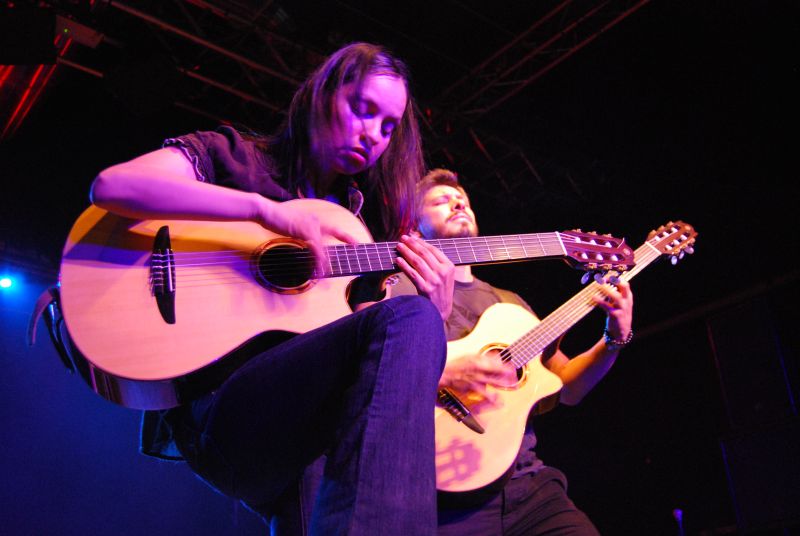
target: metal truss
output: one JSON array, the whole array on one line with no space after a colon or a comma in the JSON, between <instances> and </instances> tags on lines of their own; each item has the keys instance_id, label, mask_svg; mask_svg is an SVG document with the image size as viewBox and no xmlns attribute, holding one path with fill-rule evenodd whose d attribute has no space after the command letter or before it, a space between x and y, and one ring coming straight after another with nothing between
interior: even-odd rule
<instances>
[{"instance_id":1,"label":"metal truss","mask_svg":"<svg viewBox=\"0 0 800 536\"><path fill-rule=\"evenodd\" d=\"M443 91L437 101L437 106L442 112L441 119L463 118L472 121L489 113L593 41L605 32L648 3L650 0L601 0L586 1L560 0L555 6L510 41L471 70L467 74Z\"/></svg>"},{"instance_id":2,"label":"metal truss","mask_svg":"<svg viewBox=\"0 0 800 536\"><path fill-rule=\"evenodd\" d=\"M196 0L143 1L92 0L81 2L49 2L57 14L57 31L70 35L83 50L58 58L57 63L112 82L121 76L127 83L133 81L142 92L159 92L171 100L170 104L217 121L228 122L255 129L261 129L275 124L297 85L324 56L308 46L282 35L288 32L292 22L274 1ZM136 88L126 92L134 100Z\"/></svg>"},{"instance_id":3,"label":"metal truss","mask_svg":"<svg viewBox=\"0 0 800 536\"><path fill-rule=\"evenodd\" d=\"M523 200L527 203L545 196L562 200L570 198L579 203L588 199L589 189L574 170L568 169L546 158L539 157L525 143L508 141L480 126L482 119L623 20L647 4L650 0L594 0L588 1L558 0L550 3L542 16L450 86L443 90L432 106L426 108L426 119L429 160L469 172L471 186L488 194L493 191L506 204Z\"/></svg>"},{"instance_id":4,"label":"metal truss","mask_svg":"<svg viewBox=\"0 0 800 536\"><path fill-rule=\"evenodd\" d=\"M276 0L112 0L54 1L48 2L58 14L57 27L74 42L69 54L60 53L57 63L122 86L136 84L126 95L135 101L137 94L156 93L162 101L216 121L261 131L275 127L296 86L324 56L292 35L297 32L292 20ZM422 105L425 143L430 164L448 166L471 178L479 189L485 181L499 196L529 198L532 192L549 189L581 199L587 195L578 175L540 156L518 141L508 142L481 124L500 106L649 2L645 0L545 0L530 7L536 18L523 32L509 36L508 42L471 69L429 103Z\"/></svg>"}]
</instances>

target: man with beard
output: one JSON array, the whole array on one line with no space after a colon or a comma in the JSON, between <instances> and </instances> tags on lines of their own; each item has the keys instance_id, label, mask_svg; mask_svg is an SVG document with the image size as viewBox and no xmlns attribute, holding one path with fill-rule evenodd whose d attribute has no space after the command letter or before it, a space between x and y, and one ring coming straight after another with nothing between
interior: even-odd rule
<instances>
[{"instance_id":1,"label":"man with beard","mask_svg":"<svg viewBox=\"0 0 800 536\"><path fill-rule=\"evenodd\" d=\"M458 494L439 501L439 535L477 535L544 534L597 535L597 530L585 514L575 506L566 493L566 478L562 472L543 463L535 454L536 437L529 420L510 480L479 503L459 501ZM570 359L557 348L551 357L544 359L543 365L562 379L564 385L560 393L560 403L575 405L604 377L615 361L620 349L631 340L633 295L627 282L621 282L615 287L608 284L600 286L605 297L595 299L597 305L607 313L605 335L588 350ZM478 236L478 226L467 195L454 173L443 169L436 169L427 174L418 185L418 232L426 240ZM494 287L474 276L469 265L455 266L455 285L452 311L444 323L448 340L460 339L472 331L483 312L497 302L511 302L532 310L517 294ZM517 381L515 371L491 354L476 354L448 361L438 386L459 393L470 392L487 395L487 385L499 386ZM393 288L394 295L414 290L404 280Z\"/></svg>"}]
</instances>

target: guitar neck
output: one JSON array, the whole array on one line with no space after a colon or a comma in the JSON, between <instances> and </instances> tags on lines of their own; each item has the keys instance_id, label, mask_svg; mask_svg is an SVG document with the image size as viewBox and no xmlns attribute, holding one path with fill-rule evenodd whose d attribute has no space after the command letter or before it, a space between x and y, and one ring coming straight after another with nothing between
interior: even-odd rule
<instances>
[{"instance_id":1,"label":"guitar neck","mask_svg":"<svg viewBox=\"0 0 800 536\"><path fill-rule=\"evenodd\" d=\"M599 283L592 282L540 322L536 327L521 337L505 349L504 353L510 356L509 361L519 368L542 353L546 348L595 308L595 304L591 298L602 295ZM635 251L635 267L619 276L620 279L627 281L631 279L647 266L660 257L661 253L651 243L647 242Z\"/></svg>"},{"instance_id":2,"label":"guitar neck","mask_svg":"<svg viewBox=\"0 0 800 536\"><path fill-rule=\"evenodd\" d=\"M456 265L476 265L512 262L537 258L561 258L567 255L560 232L539 233L425 240L439 249ZM384 243L344 244L327 247L329 260L328 265L324 267L322 277L334 277L350 275L359 275L376 272L397 272L397 242L382 242Z\"/></svg>"}]
</instances>

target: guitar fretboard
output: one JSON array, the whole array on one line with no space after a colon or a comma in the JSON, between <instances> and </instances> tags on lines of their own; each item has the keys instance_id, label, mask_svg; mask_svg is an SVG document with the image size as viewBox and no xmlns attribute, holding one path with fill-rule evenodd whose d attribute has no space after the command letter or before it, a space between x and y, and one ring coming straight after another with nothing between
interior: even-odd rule
<instances>
[{"instance_id":1,"label":"guitar fretboard","mask_svg":"<svg viewBox=\"0 0 800 536\"><path fill-rule=\"evenodd\" d=\"M529 234L426 240L439 249L456 265L473 265L499 263L533 258L564 257L566 252L559 232ZM329 262L324 268L323 276L332 277L361 274L372 272L388 272L397 271L397 242L383 242L352 245L345 244L327 247Z\"/></svg>"},{"instance_id":2,"label":"guitar fretboard","mask_svg":"<svg viewBox=\"0 0 800 536\"><path fill-rule=\"evenodd\" d=\"M602 296L599 283L592 282L561 306L545 318L530 331L506 348L502 353L518 369L540 354L570 328L596 307L591 297ZM661 252L647 241L635 251L635 267L619 276L621 280L629 281L643 269L660 257Z\"/></svg>"}]
</instances>

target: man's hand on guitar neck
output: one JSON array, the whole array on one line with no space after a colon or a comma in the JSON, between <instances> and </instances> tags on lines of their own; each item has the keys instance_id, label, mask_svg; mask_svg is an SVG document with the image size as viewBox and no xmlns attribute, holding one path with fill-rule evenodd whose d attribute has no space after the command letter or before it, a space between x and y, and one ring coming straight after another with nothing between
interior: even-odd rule
<instances>
[{"instance_id":1,"label":"man's hand on guitar neck","mask_svg":"<svg viewBox=\"0 0 800 536\"><path fill-rule=\"evenodd\" d=\"M571 358L558 351L544 364L548 369L559 376L564 384L560 397L561 402L568 405L577 405L609 371L617 357L620 347L610 347L605 338L601 338L596 344L581 354ZM615 340L625 341L631 333L633 306L633 293L628 282L622 280L615 286L606 284L599 287L603 295L592 298L597 306L607 312L606 330L608 336Z\"/></svg>"},{"instance_id":2,"label":"man's hand on guitar neck","mask_svg":"<svg viewBox=\"0 0 800 536\"><path fill-rule=\"evenodd\" d=\"M625 340L630 333L632 324L633 294L627 281L621 280L618 284L614 285L606 284L599 287L604 296L602 297L594 297L593 300L601 309L605 310L607 317L606 329L610 337L617 340Z\"/></svg>"}]
</instances>

